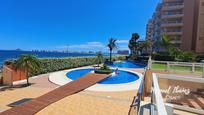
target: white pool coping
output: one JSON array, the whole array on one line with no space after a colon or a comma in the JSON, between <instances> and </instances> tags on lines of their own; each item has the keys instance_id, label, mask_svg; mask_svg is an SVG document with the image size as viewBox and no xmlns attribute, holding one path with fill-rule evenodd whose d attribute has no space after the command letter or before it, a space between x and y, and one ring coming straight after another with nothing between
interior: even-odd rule
<instances>
[{"instance_id":1,"label":"white pool coping","mask_svg":"<svg viewBox=\"0 0 204 115\"><path fill-rule=\"evenodd\" d=\"M139 86L143 77L144 76L140 73L136 72L126 69L118 69L121 70L125 71L130 72L139 76L139 79L133 82L121 84L98 84L98 83L84 90L93 91L97 91L112 92L125 91L138 90L139 88ZM72 69L56 72L49 75L49 81L53 83L61 86L66 84L74 80L69 79L66 75L68 72L79 69L92 69L92 67L82 67L78 68Z\"/></svg>"}]
</instances>

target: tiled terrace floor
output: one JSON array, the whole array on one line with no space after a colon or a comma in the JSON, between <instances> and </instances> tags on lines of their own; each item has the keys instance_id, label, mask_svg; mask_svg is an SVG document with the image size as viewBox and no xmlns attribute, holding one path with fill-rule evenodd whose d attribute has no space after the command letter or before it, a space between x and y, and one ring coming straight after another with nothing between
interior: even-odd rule
<instances>
[{"instance_id":1,"label":"tiled terrace floor","mask_svg":"<svg viewBox=\"0 0 204 115\"><path fill-rule=\"evenodd\" d=\"M1 89L0 92L0 110L3 111L11 108L8 106L7 105L13 102L20 100L24 98L35 98L44 94L54 89L59 86L53 84L48 81L48 75L44 75L44 76L38 78L32 79L30 79L30 82L32 85L28 87L16 88L9 88Z\"/></svg>"},{"instance_id":2,"label":"tiled terrace floor","mask_svg":"<svg viewBox=\"0 0 204 115\"><path fill-rule=\"evenodd\" d=\"M133 97L136 95L137 91L133 90L134 91L120 92L97 92L83 91L79 93L72 95L52 104L36 114L39 114L46 115L65 114L80 115L93 113L91 114L95 115L93 114L106 115L108 114L113 115L124 115L128 114L130 105L131 105ZM48 75L43 75L43 76L33 79L29 79L32 84L32 85L28 87L12 89L8 89L4 91L0 91L0 110L3 111L11 108L7 106L7 105L21 99L26 98L35 98L40 96L58 87L58 86L53 84L48 81ZM143 73L145 71L142 69L140 70L135 70L135 71Z\"/></svg>"}]
</instances>

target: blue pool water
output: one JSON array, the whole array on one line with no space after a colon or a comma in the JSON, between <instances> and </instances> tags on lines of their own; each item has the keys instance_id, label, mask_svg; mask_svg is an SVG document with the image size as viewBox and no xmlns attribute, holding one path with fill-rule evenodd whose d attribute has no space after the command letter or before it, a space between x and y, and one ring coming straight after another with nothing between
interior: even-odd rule
<instances>
[{"instance_id":1,"label":"blue pool water","mask_svg":"<svg viewBox=\"0 0 204 115\"><path fill-rule=\"evenodd\" d=\"M127 83L135 81L139 79L139 76L135 74L128 72L120 70L117 72L119 73L113 76L111 76L105 79L98 83L101 84L120 84ZM79 70L74 70L67 73L66 76L71 79L74 80L76 80L81 77L94 70L92 69L77 69Z\"/></svg>"},{"instance_id":2,"label":"blue pool water","mask_svg":"<svg viewBox=\"0 0 204 115\"><path fill-rule=\"evenodd\" d=\"M132 61L117 61L112 64L107 64L108 66L122 68L145 68L146 66L146 65Z\"/></svg>"}]
</instances>

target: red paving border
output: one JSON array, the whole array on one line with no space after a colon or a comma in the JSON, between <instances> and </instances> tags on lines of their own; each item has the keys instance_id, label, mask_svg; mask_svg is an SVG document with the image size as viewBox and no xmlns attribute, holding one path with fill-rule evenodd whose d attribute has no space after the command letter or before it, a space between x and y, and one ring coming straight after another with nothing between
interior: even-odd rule
<instances>
[{"instance_id":1,"label":"red paving border","mask_svg":"<svg viewBox=\"0 0 204 115\"><path fill-rule=\"evenodd\" d=\"M89 74L88 74L83 77L82 77L75 81L73 81L52 91L39 97L34 99L31 101L13 108L10 109L1 113L0 114L1 115L31 115L35 114L41 110L49 105L66 97L70 95L74 94L83 90L91 86L104 79L108 77L108 75L106 74L97 74L91 73Z\"/></svg>"}]
</instances>

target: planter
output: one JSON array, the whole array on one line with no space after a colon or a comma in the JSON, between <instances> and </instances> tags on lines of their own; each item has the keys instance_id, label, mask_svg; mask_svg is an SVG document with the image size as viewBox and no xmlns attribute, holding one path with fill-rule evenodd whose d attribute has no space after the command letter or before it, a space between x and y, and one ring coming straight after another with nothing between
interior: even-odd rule
<instances>
[{"instance_id":1,"label":"planter","mask_svg":"<svg viewBox=\"0 0 204 115\"><path fill-rule=\"evenodd\" d=\"M106 70L102 69L98 69L94 71L95 73L100 74L109 74L113 72L113 70Z\"/></svg>"}]
</instances>

